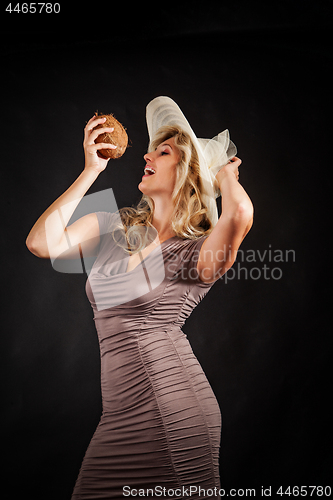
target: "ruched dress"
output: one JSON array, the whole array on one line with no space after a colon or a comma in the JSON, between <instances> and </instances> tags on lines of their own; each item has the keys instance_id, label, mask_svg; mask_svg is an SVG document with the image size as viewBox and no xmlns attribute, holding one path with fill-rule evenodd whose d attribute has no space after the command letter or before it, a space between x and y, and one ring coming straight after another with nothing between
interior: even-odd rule
<instances>
[{"instance_id":1,"label":"ruched dress","mask_svg":"<svg viewBox=\"0 0 333 500\"><path fill-rule=\"evenodd\" d=\"M137 267L127 272L129 256L113 239L110 229L116 218L114 213L96 212L100 229L100 243L98 253L86 282L86 293L92 307L100 346L101 368L102 415L84 457L71 500L123 499L138 496L150 498L187 498L191 488L191 498L220 498L214 493L220 488L219 467L219 452L221 428L221 413L215 396L182 328L185 321L215 282L209 284L200 281L196 267L201 247L207 235L192 241L175 236L164 241L146 256Z\"/></svg>"}]
</instances>

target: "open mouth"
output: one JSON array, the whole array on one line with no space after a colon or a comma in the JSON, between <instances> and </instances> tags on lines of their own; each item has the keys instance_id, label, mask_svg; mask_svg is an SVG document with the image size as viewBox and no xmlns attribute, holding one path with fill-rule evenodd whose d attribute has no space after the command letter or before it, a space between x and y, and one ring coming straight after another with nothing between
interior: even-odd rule
<instances>
[{"instance_id":1,"label":"open mouth","mask_svg":"<svg viewBox=\"0 0 333 500\"><path fill-rule=\"evenodd\" d=\"M155 174L155 170L152 167L146 166L144 170L145 175L151 175Z\"/></svg>"}]
</instances>

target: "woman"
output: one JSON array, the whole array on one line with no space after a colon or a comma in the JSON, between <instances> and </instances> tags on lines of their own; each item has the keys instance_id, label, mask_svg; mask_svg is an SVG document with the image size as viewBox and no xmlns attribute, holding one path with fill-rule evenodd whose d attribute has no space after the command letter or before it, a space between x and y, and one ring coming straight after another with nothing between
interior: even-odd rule
<instances>
[{"instance_id":1,"label":"woman","mask_svg":"<svg viewBox=\"0 0 333 500\"><path fill-rule=\"evenodd\" d=\"M71 500L122 498L140 493L152 497L160 497L164 487L179 498L188 496L190 486L192 498L200 498L217 497L220 485L218 460L221 428L221 415L215 396L181 328L186 319L212 286L233 264L240 244L252 225L253 209L250 199L238 181L241 160L230 153L232 144L225 133L210 141L197 139L178 106L168 97L159 97L147 106L147 123L151 140L148 152L144 157L146 164L139 188L143 195L137 207L120 209L118 213L97 212L88 214L64 229L58 224L48 224L46 235L45 222L52 213L60 208L66 226L77 205L108 162L98 152L113 145L94 142L99 134L113 129L94 129L105 120L94 116L86 125L84 142L85 168L70 188L55 201L36 222L27 239L29 251L42 258L53 258L68 254L68 241L83 248L85 255L96 255L95 261L86 284L86 292L92 306L100 345L103 412L98 426L86 452ZM215 195L222 193L222 212L218 220Z\"/></svg>"}]
</instances>

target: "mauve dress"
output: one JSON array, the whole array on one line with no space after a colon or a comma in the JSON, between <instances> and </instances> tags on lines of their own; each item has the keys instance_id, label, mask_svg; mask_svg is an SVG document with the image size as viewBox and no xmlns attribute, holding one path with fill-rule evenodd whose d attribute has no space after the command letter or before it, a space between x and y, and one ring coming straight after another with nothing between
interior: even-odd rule
<instances>
[{"instance_id":1,"label":"mauve dress","mask_svg":"<svg viewBox=\"0 0 333 500\"><path fill-rule=\"evenodd\" d=\"M86 292L92 307L100 346L101 364L102 416L85 454L71 500L124 499L131 489L148 491L151 499L156 487L176 490L177 498L187 497L186 488L197 486L198 494L192 489L191 498L211 498L211 491L199 497L199 486L203 489L220 489L219 466L219 452L221 428L221 414L215 395L181 327L192 311L207 293L214 283L203 283L198 276L196 266L200 249L207 236L192 240L173 237L161 243L132 271L126 272L129 256L114 241L109 231L117 217L114 213L96 212L99 223L101 239L97 256L86 283Z\"/></svg>"}]
</instances>

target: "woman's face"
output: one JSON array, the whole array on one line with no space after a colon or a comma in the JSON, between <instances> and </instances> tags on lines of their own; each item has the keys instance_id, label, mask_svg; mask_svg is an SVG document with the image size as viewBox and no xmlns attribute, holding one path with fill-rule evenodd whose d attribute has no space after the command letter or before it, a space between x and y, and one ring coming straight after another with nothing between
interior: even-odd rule
<instances>
[{"instance_id":1,"label":"woman's face","mask_svg":"<svg viewBox=\"0 0 333 500\"><path fill-rule=\"evenodd\" d=\"M156 150L146 154L144 158L146 162L144 175L138 187L142 193L154 198L154 196L164 195L168 195L171 197L174 187L176 178L176 168L180 160L180 153L174 142L174 138L170 138L159 145Z\"/></svg>"}]
</instances>

